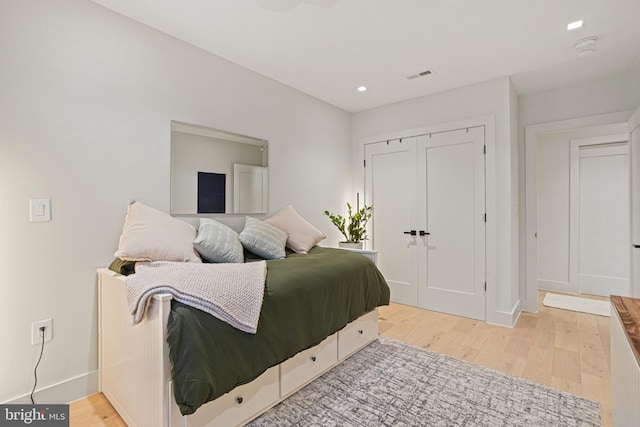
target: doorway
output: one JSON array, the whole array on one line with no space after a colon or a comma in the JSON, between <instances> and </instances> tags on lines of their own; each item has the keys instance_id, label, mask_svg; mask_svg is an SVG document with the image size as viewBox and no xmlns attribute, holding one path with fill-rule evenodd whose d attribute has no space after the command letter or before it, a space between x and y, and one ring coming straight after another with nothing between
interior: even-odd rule
<instances>
[{"instance_id":1,"label":"doorway","mask_svg":"<svg viewBox=\"0 0 640 427\"><path fill-rule=\"evenodd\" d=\"M541 226L545 214L544 205L540 205L538 199L541 179L548 175L548 171L539 164L540 147L545 137L559 134L563 132L573 133L571 137L567 137L566 162L567 170L569 163L569 140L574 139L627 133L629 112L613 113L535 125L525 127L525 148L524 152L525 174L524 190L525 194L524 236L524 270L525 279L521 283L520 292L523 310L534 312L538 312L538 288L554 289L543 284L544 279L551 281L555 278L544 274L550 270L539 263L538 254L544 250L543 233L547 236L561 237L560 233L545 231ZM560 205L553 205L553 214L567 222L564 236L568 243L569 202L569 175L568 170L564 176L565 184L549 181L553 186L566 192L566 197L558 200L566 200L566 208ZM566 249L555 264L556 272L562 267L562 274L555 279L565 286L561 290L568 292L569 272L569 251L567 242Z\"/></svg>"}]
</instances>

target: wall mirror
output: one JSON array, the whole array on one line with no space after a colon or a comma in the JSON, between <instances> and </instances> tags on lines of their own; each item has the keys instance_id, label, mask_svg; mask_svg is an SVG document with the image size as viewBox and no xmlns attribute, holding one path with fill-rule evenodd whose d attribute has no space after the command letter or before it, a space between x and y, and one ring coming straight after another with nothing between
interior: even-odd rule
<instances>
[{"instance_id":1,"label":"wall mirror","mask_svg":"<svg viewBox=\"0 0 640 427\"><path fill-rule=\"evenodd\" d=\"M171 121L171 168L170 172L171 188L171 215L224 214L263 214L268 212L268 140L255 138L201 126Z\"/></svg>"}]
</instances>

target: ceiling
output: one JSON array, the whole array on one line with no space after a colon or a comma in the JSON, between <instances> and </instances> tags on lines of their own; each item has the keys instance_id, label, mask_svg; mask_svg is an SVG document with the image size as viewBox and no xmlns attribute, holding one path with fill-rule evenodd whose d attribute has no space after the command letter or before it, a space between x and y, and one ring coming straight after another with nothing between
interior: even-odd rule
<instances>
[{"instance_id":1,"label":"ceiling","mask_svg":"<svg viewBox=\"0 0 640 427\"><path fill-rule=\"evenodd\" d=\"M524 94L628 71L640 56L640 0L256 0L91 0L101 5L350 112L355 112L504 76L510 76L518 93ZM574 46L577 41L588 36L598 36L593 55L579 57ZM566 24L582 18L586 25L574 31L566 31ZM431 75L410 80L405 77L429 69L435 71ZM355 91L360 84L369 87L366 92Z\"/></svg>"}]
</instances>

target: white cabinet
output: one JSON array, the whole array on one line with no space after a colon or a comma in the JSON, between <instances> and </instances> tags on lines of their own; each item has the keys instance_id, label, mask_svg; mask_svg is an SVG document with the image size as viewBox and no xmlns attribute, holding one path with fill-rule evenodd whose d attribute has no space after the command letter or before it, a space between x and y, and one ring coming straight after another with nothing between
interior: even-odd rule
<instances>
[{"instance_id":1,"label":"white cabinet","mask_svg":"<svg viewBox=\"0 0 640 427\"><path fill-rule=\"evenodd\" d=\"M640 296L640 124L631 132L630 145L630 167L631 221L631 241L632 245L631 270L632 281L631 294L636 297ZM640 117L640 112L635 114Z\"/></svg>"},{"instance_id":2,"label":"white cabinet","mask_svg":"<svg viewBox=\"0 0 640 427\"><path fill-rule=\"evenodd\" d=\"M636 427L640 418L640 373L640 348L634 348L631 344L633 335L636 341L636 346L640 346L638 334L638 324L632 315L634 309L636 314L635 319L640 319L640 300L615 296L611 296L611 362L612 410L613 422L616 427Z\"/></svg>"}]
</instances>

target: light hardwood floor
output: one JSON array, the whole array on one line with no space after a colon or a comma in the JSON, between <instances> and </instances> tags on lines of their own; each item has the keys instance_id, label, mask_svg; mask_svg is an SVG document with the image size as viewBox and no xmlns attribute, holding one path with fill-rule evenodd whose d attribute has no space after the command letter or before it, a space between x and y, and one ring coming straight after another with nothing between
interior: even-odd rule
<instances>
[{"instance_id":1,"label":"light hardwood floor","mask_svg":"<svg viewBox=\"0 0 640 427\"><path fill-rule=\"evenodd\" d=\"M392 303L389 307L381 307L379 328L382 335L422 347L582 396L600 403L604 427L611 427L610 344L610 318L545 307L541 304L544 294L541 290L539 297L539 313L522 313L514 328L508 328L473 320ZM71 427L126 426L103 395L98 393L70 404Z\"/></svg>"},{"instance_id":2,"label":"light hardwood floor","mask_svg":"<svg viewBox=\"0 0 640 427\"><path fill-rule=\"evenodd\" d=\"M513 329L473 320L396 304L380 309L380 333L385 336L416 345L503 372L575 394L600 403L604 427L611 427L610 340L610 319L605 317L545 307L542 303L544 292L539 292L539 313L522 313Z\"/></svg>"}]
</instances>

